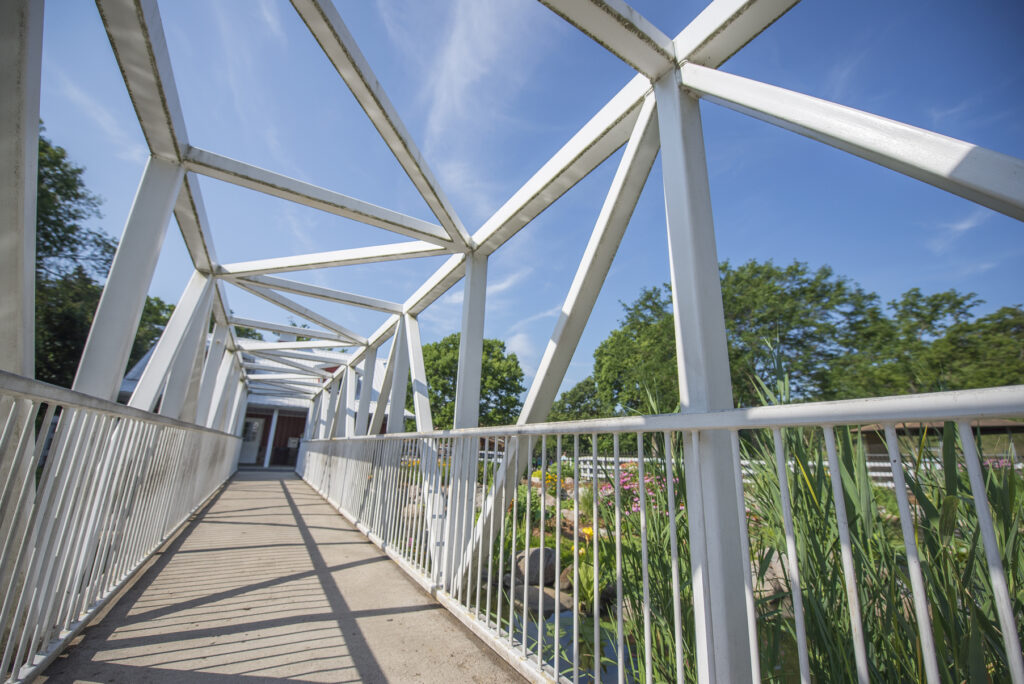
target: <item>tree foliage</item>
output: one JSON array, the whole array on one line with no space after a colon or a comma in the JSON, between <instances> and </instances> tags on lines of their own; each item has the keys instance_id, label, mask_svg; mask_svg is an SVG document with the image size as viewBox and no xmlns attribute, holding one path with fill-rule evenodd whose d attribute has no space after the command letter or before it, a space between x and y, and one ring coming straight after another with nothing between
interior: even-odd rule
<instances>
[{"instance_id":1,"label":"tree foliage","mask_svg":"<svg viewBox=\"0 0 1024 684\"><path fill-rule=\"evenodd\" d=\"M948 291L924 295L917 287L883 306L879 297L826 267L813 270L800 261L781 267L771 262L751 261L736 267L725 261L720 270L734 399L738 407L760 403L754 378L770 376L780 360L790 378L794 399L829 400L1004 385L1024 382L1024 308L1007 307L977 319L972 311L983 302L971 293ZM594 374L561 395L551 411L551 419L564 420L642 412L653 403L665 407L678 404L678 385L670 286L645 288L634 302L623 305L625 317L594 352Z\"/></svg>"},{"instance_id":2,"label":"tree foliage","mask_svg":"<svg viewBox=\"0 0 1024 684\"><path fill-rule=\"evenodd\" d=\"M117 245L117 241L104 233L84 225L84 221L100 217L99 207L101 200L87 189L82 178L84 170L70 161L65 150L39 135L39 175L37 195L36 252L36 352L35 371L37 379L66 387L71 387L103 287L102 282L109 270ZM129 367L135 364L157 339L174 307L155 297L148 296L129 360Z\"/></svg>"},{"instance_id":3,"label":"tree foliage","mask_svg":"<svg viewBox=\"0 0 1024 684\"><path fill-rule=\"evenodd\" d=\"M483 339L479 425L484 426L513 424L518 417L521 406L520 396L525 390L523 383L524 376L517 357L514 353L507 352L503 341L495 339ZM428 394L435 429L449 429L453 427L460 338L460 333L454 333L436 342L423 345L423 357L429 389ZM408 392L407 408L413 409L412 393Z\"/></svg>"}]
</instances>

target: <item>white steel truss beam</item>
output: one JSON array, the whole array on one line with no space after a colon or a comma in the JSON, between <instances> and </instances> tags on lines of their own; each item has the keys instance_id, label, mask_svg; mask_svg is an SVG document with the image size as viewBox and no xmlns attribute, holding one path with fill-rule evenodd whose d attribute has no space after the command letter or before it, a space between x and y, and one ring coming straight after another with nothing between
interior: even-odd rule
<instances>
[{"instance_id":1,"label":"white steel truss beam","mask_svg":"<svg viewBox=\"0 0 1024 684\"><path fill-rule=\"evenodd\" d=\"M436 256L446 254L447 250L436 245L421 241L413 241L391 244L285 257L280 257L221 265L217 270L217 274L225 276L248 277L262 274L364 264L413 258Z\"/></svg>"},{"instance_id":2,"label":"white steel truss beam","mask_svg":"<svg viewBox=\"0 0 1024 684\"><path fill-rule=\"evenodd\" d=\"M273 289L307 296L333 302L389 313L402 313L402 305L397 303L366 296L337 290L281 278L266 276L255 275L239 279L253 284L265 286Z\"/></svg>"},{"instance_id":3,"label":"white steel truss beam","mask_svg":"<svg viewBox=\"0 0 1024 684\"><path fill-rule=\"evenodd\" d=\"M282 382L286 381L295 384L307 384L319 387L322 383L320 380L306 373L294 373L278 372L282 369L275 369L271 367L266 367L268 372L258 373L250 373L248 376L250 383Z\"/></svg>"},{"instance_id":4,"label":"white steel truss beam","mask_svg":"<svg viewBox=\"0 0 1024 684\"><path fill-rule=\"evenodd\" d=\"M386 430L388 434L404 432L405 428L405 407L408 388L409 370L409 357L404 320L396 330L393 345L397 348L392 355L393 359L389 357L389 366L393 361L394 367L391 377L391 388L388 394L387 407L388 422ZM383 390L379 402L383 403ZM375 417L375 423L380 425Z\"/></svg>"},{"instance_id":5,"label":"white steel truss beam","mask_svg":"<svg viewBox=\"0 0 1024 684\"><path fill-rule=\"evenodd\" d=\"M677 62L687 61L714 68L719 66L793 7L800 0L714 0L673 40Z\"/></svg>"},{"instance_id":6,"label":"white steel truss beam","mask_svg":"<svg viewBox=\"0 0 1024 684\"><path fill-rule=\"evenodd\" d=\"M273 342L242 338L238 340L238 348L243 351L262 350L260 351L279 350L312 349L334 349L349 346L345 344L340 344L332 341L320 340Z\"/></svg>"},{"instance_id":7,"label":"white steel truss beam","mask_svg":"<svg viewBox=\"0 0 1024 684\"><path fill-rule=\"evenodd\" d=\"M417 432L428 432L433 430L432 416L428 392L428 385L423 358L421 338L418 321L414 315L404 315L404 325L412 378L412 386L416 428Z\"/></svg>"},{"instance_id":8,"label":"white steel truss beam","mask_svg":"<svg viewBox=\"0 0 1024 684\"><path fill-rule=\"evenodd\" d=\"M452 206L448 201L355 41L330 0L293 0L292 4L365 112L457 248L466 249L470 247L470 238Z\"/></svg>"},{"instance_id":9,"label":"white steel truss beam","mask_svg":"<svg viewBox=\"0 0 1024 684\"><path fill-rule=\"evenodd\" d=\"M464 280L464 289L461 330L457 371L454 422L454 429L477 427L479 422L479 408L481 384L484 322L485 317L488 256L475 253L466 256L466 274Z\"/></svg>"},{"instance_id":10,"label":"white steel truss beam","mask_svg":"<svg viewBox=\"0 0 1024 684\"><path fill-rule=\"evenodd\" d=\"M678 70L672 70L654 84L659 123L680 404L681 413L731 409L733 402L726 333L699 100L682 90ZM738 544L724 544L720 541L739 539L738 501L729 454L731 448L728 434L702 432L686 455L686 471L695 474L686 480L687 501L700 502L693 509L689 535L691 548L695 619L701 636L697 644L697 665L699 681L752 682L747 608L744 595L735 589L743 584L750 558L744 558Z\"/></svg>"},{"instance_id":11,"label":"white steel truss beam","mask_svg":"<svg viewBox=\"0 0 1024 684\"><path fill-rule=\"evenodd\" d=\"M261 360L270 361L279 364L313 375L324 378L329 378L333 376L330 373L315 365L307 363L303 363L287 358L280 354L253 351L246 353Z\"/></svg>"},{"instance_id":12,"label":"white steel truss beam","mask_svg":"<svg viewBox=\"0 0 1024 684\"><path fill-rule=\"evenodd\" d=\"M226 348L228 333L227 326L217 323L214 328L214 332L210 341L204 365L196 407L196 423L207 417L213 393L218 367L225 354L229 354Z\"/></svg>"},{"instance_id":13,"label":"white steel truss beam","mask_svg":"<svg viewBox=\"0 0 1024 684\"><path fill-rule=\"evenodd\" d=\"M386 412L396 367L398 354L404 343L401 331L401 322L396 329L384 368L384 373L379 387L378 396L374 411L369 424L367 435L379 434L383 426L383 419Z\"/></svg>"},{"instance_id":14,"label":"white steel truss beam","mask_svg":"<svg viewBox=\"0 0 1024 684\"><path fill-rule=\"evenodd\" d=\"M153 0L97 0L97 6L151 155L180 164L188 145L186 129L157 5ZM201 273L212 273L216 268L217 261L199 188L194 175L186 173L174 209L174 214L195 269ZM229 309L223 290L218 288L214 311L216 321L225 324ZM234 348L235 338L233 331L229 331L229 348Z\"/></svg>"},{"instance_id":15,"label":"white steel truss beam","mask_svg":"<svg viewBox=\"0 0 1024 684\"><path fill-rule=\"evenodd\" d=\"M190 147L183 162L189 170L220 180L383 229L443 246L451 246L451 238L437 225L396 212L329 190L204 150Z\"/></svg>"},{"instance_id":16,"label":"white steel truss beam","mask_svg":"<svg viewBox=\"0 0 1024 684\"><path fill-rule=\"evenodd\" d=\"M604 282L659 150L658 125L653 95L647 97L619 165L591 236L562 308L558 319L522 408L518 424L544 421L550 410Z\"/></svg>"},{"instance_id":17,"label":"white steel truss beam","mask_svg":"<svg viewBox=\"0 0 1024 684\"><path fill-rule=\"evenodd\" d=\"M284 358L308 361L312 361L315 365L324 367L331 366L331 367L347 363L351 357L349 355L337 354L329 352L313 353L298 352L281 350L271 351L262 351L249 349L245 352L247 353L277 360Z\"/></svg>"},{"instance_id":18,"label":"white steel truss beam","mask_svg":"<svg viewBox=\"0 0 1024 684\"><path fill-rule=\"evenodd\" d=\"M368 347L361 363L362 369L362 375L358 400L358 408L355 418L354 435L366 435L368 430L370 405L373 393L373 387L376 368L377 347Z\"/></svg>"},{"instance_id":19,"label":"white steel truss beam","mask_svg":"<svg viewBox=\"0 0 1024 684\"><path fill-rule=\"evenodd\" d=\"M249 361L243 362L243 368L249 369L257 372L248 374L250 381L260 377L261 373L265 374L282 373L300 374L304 377L313 380L330 378L330 374L296 364L293 366L270 360L260 358L255 361Z\"/></svg>"},{"instance_id":20,"label":"white steel truss beam","mask_svg":"<svg viewBox=\"0 0 1024 684\"><path fill-rule=\"evenodd\" d=\"M123 377L146 301L148 291L157 263L175 201L179 197L184 172L179 164L153 156L147 162L117 249L94 317L73 384L74 390L115 401Z\"/></svg>"},{"instance_id":21,"label":"white steel truss beam","mask_svg":"<svg viewBox=\"0 0 1024 684\"><path fill-rule=\"evenodd\" d=\"M351 343L352 339L331 331L325 331L289 325L231 316L228 321L230 325L251 328L284 334L292 334L317 339L332 340L344 343Z\"/></svg>"},{"instance_id":22,"label":"white steel truss beam","mask_svg":"<svg viewBox=\"0 0 1024 684\"><path fill-rule=\"evenodd\" d=\"M181 420L183 410L194 390L198 391L198 381L193 388L193 379L198 380L199 370L196 366L202 362L202 353L205 349L205 340L210 321L210 316L214 295L213 281L209 279L206 293L195 313L191 318L188 328L179 345L167 373L167 377L160 405L159 414ZM192 398L193 406L195 400L193 394Z\"/></svg>"},{"instance_id":23,"label":"white steel truss beam","mask_svg":"<svg viewBox=\"0 0 1024 684\"><path fill-rule=\"evenodd\" d=\"M540 0L543 4L641 73L653 80L675 66L673 41L626 3L619 0Z\"/></svg>"},{"instance_id":24,"label":"white steel truss beam","mask_svg":"<svg viewBox=\"0 0 1024 684\"><path fill-rule=\"evenodd\" d=\"M681 70L682 85L705 99L824 143L930 184L1019 220L1024 220L1024 161L972 144L837 104L737 76L687 63Z\"/></svg>"},{"instance_id":25,"label":"white steel truss beam","mask_svg":"<svg viewBox=\"0 0 1024 684\"><path fill-rule=\"evenodd\" d=\"M403 305L404 312L413 315L417 315L446 292L460 280L465 273L465 255L460 254L451 256L420 286L414 294L409 297Z\"/></svg>"},{"instance_id":26,"label":"white steel truss beam","mask_svg":"<svg viewBox=\"0 0 1024 684\"><path fill-rule=\"evenodd\" d=\"M368 340L364 337L331 320L293 300L261 286L257 286L244 282L234 281L234 284L267 301L310 321L337 333L344 338L364 346Z\"/></svg>"},{"instance_id":27,"label":"white steel truss beam","mask_svg":"<svg viewBox=\"0 0 1024 684\"><path fill-rule=\"evenodd\" d=\"M213 290L213 280L198 272L194 272L154 348L147 364L128 403L132 407L152 411L163 388L167 373L194 319L209 313L207 306Z\"/></svg>"},{"instance_id":28,"label":"white steel truss beam","mask_svg":"<svg viewBox=\"0 0 1024 684\"><path fill-rule=\"evenodd\" d=\"M43 3L30 0L11 0L0 5L0 137L0 166L3 170L3 179L0 183L0 321L0 368L30 378L35 376L36 191L38 186L38 167L40 90L43 36Z\"/></svg>"}]
</instances>

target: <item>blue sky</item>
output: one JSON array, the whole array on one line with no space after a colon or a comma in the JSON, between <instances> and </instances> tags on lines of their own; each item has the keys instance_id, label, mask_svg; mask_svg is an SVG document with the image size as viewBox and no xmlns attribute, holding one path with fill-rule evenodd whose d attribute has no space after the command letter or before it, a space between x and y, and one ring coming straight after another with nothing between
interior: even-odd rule
<instances>
[{"instance_id":1,"label":"blue sky","mask_svg":"<svg viewBox=\"0 0 1024 684\"><path fill-rule=\"evenodd\" d=\"M473 232L633 75L630 68L533 0L338 0L336 6L469 231ZM894 172L706 102L702 105L719 257L739 264L751 259L827 264L889 301L908 289L973 291L986 301L980 311L1024 303L1024 235L1021 223ZM847 3L805 0L723 66L723 70L817 96L1024 158L1024 4L1018 0L865 2ZM179 0L161 3L161 14L191 144L430 221L433 216L289 4L282 0ZM148 153L96 9L91 3L54 1L46 5L41 112L49 137L84 167L87 186L105 200L99 227L119 237ZM505 340L532 378L618 162L618 152L490 258L485 335ZM396 235L203 177L201 187L221 263L401 241ZM656 163L562 388L590 373L593 349L619 323L622 302L668 279L660 164ZM287 277L402 302L444 260L437 258L294 273ZM192 270L184 245L173 222L149 293L176 302ZM675 36L705 3L646 1L631 3L666 34ZM424 341L432 341L458 329L461 306L460 284L421 315ZM365 335L377 328L384 315L317 302L318 309ZM237 316L285 321L271 306L232 287L228 299Z\"/></svg>"}]
</instances>

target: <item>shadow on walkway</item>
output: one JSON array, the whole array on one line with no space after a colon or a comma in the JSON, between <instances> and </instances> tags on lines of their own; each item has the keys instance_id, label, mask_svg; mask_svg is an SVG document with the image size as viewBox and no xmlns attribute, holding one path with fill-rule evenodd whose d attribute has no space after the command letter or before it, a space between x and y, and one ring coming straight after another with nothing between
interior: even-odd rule
<instances>
[{"instance_id":1,"label":"shadow on walkway","mask_svg":"<svg viewBox=\"0 0 1024 684\"><path fill-rule=\"evenodd\" d=\"M410 580L398 568L292 473L238 473L159 555L135 585L36 681L44 682L189 682L204 683L301 681L312 682L485 682L520 681L519 676Z\"/></svg>"}]
</instances>

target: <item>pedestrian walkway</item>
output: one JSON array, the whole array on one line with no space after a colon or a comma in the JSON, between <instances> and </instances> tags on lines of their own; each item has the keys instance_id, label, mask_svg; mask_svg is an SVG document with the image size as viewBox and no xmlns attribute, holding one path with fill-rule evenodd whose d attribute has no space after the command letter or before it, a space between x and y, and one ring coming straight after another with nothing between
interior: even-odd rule
<instances>
[{"instance_id":1,"label":"pedestrian walkway","mask_svg":"<svg viewBox=\"0 0 1024 684\"><path fill-rule=\"evenodd\" d=\"M36 681L54 684L61 682L186 683L271 682L490 682L521 681L521 677L408 578L403 572L293 473L238 473L173 542L160 552L149 569L101 620L94 624Z\"/></svg>"}]
</instances>

